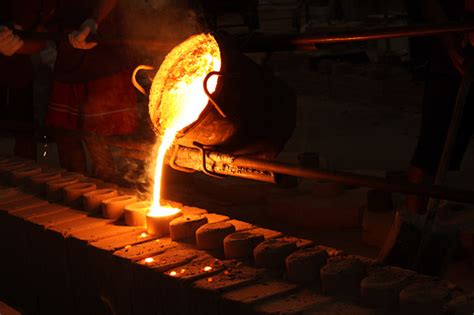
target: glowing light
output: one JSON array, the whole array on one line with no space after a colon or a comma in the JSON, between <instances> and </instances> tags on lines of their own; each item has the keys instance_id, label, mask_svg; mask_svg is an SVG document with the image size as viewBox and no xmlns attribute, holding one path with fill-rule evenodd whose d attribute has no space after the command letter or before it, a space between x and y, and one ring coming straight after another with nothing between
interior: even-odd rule
<instances>
[{"instance_id":1,"label":"glowing light","mask_svg":"<svg viewBox=\"0 0 474 315\"><path fill-rule=\"evenodd\" d=\"M151 263L155 261L154 260L152 257L148 257L147 259L146 257L144 261L147 263Z\"/></svg>"},{"instance_id":2,"label":"glowing light","mask_svg":"<svg viewBox=\"0 0 474 315\"><path fill-rule=\"evenodd\" d=\"M144 238L148 236L148 234L144 232L139 235L141 236L139 237Z\"/></svg>"},{"instance_id":3,"label":"glowing light","mask_svg":"<svg viewBox=\"0 0 474 315\"><path fill-rule=\"evenodd\" d=\"M155 168L153 196L152 205L148 215L157 217L173 215L181 210L161 204L161 193L163 164L166 153L173 144L177 134L186 127L196 121L209 102L208 98L203 89L204 80L209 72L220 70L221 66L220 52L218 44L212 36L207 34L193 36L173 49L166 57L154 79L150 93L149 113L152 121L157 129L162 131L161 143L158 149ZM218 77L213 75L208 81L208 90L212 93L216 89Z\"/></svg>"},{"instance_id":4,"label":"glowing light","mask_svg":"<svg viewBox=\"0 0 474 315\"><path fill-rule=\"evenodd\" d=\"M182 274L186 272L186 269L181 269L180 273Z\"/></svg>"},{"instance_id":5,"label":"glowing light","mask_svg":"<svg viewBox=\"0 0 474 315\"><path fill-rule=\"evenodd\" d=\"M229 271L225 270L227 271L224 271L225 276L226 275L229 275L230 274Z\"/></svg>"},{"instance_id":6,"label":"glowing light","mask_svg":"<svg viewBox=\"0 0 474 315\"><path fill-rule=\"evenodd\" d=\"M131 245L127 245L126 244L125 249L128 249L132 247Z\"/></svg>"},{"instance_id":7,"label":"glowing light","mask_svg":"<svg viewBox=\"0 0 474 315\"><path fill-rule=\"evenodd\" d=\"M177 272L176 271L172 271L168 274L170 274L170 276L176 276L177 274Z\"/></svg>"},{"instance_id":8,"label":"glowing light","mask_svg":"<svg viewBox=\"0 0 474 315\"><path fill-rule=\"evenodd\" d=\"M208 278L207 281L210 282L208 283L213 282L213 278Z\"/></svg>"},{"instance_id":9,"label":"glowing light","mask_svg":"<svg viewBox=\"0 0 474 315\"><path fill-rule=\"evenodd\" d=\"M204 271L206 271L207 272L212 270L212 267L210 266L206 266L205 268L204 266Z\"/></svg>"}]
</instances>

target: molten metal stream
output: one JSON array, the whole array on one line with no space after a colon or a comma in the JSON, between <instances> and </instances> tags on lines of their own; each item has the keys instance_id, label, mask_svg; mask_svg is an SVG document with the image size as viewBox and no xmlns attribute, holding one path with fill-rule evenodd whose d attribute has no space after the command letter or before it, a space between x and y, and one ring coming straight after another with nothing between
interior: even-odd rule
<instances>
[{"instance_id":1,"label":"molten metal stream","mask_svg":"<svg viewBox=\"0 0 474 315\"><path fill-rule=\"evenodd\" d=\"M152 205L148 215L157 217L173 215L181 210L164 206L161 202L162 174L165 155L167 151L172 145L177 133L197 120L209 101L203 89L203 83L207 74L212 71L220 71L221 63L219 46L213 36L206 34L199 34L191 37L173 49L166 57L154 79L150 93L149 111L151 119L155 126L162 134L162 139L158 149L154 177L154 185ZM215 91L219 77L215 76L208 81L208 89L211 93Z\"/></svg>"}]
</instances>

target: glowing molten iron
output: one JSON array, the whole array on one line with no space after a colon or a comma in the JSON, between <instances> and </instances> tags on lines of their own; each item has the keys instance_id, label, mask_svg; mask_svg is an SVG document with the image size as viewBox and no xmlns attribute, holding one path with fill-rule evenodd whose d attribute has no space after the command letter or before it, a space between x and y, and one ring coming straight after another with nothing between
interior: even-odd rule
<instances>
[{"instance_id":1,"label":"glowing molten iron","mask_svg":"<svg viewBox=\"0 0 474 315\"><path fill-rule=\"evenodd\" d=\"M207 34L200 34L190 38L173 49L166 57L154 79L150 93L149 113L152 121L157 129L161 131L162 140L158 150L155 169L154 182L153 201L148 215L155 216L168 216L176 213L181 210L163 206L161 202L161 194L162 174L164 159L167 151L172 145L177 133L197 120L208 103L208 98L203 89L203 83L207 74L212 71L219 71L221 67L220 51L218 44L212 36ZM215 91L217 84L217 76L213 76L208 82L208 89L211 93Z\"/></svg>"}]
</instances>

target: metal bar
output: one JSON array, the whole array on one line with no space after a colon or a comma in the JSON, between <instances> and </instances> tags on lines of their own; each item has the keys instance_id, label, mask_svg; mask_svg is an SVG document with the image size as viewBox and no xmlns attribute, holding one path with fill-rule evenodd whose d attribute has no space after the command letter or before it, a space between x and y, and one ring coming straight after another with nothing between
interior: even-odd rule
<instances>
[{"instance_id":1,"label":"metal bar","mask_svg":"<svg viewBox=\"0 0 474 315\"><path fill-rule=\"evenodd\" d=\"M217 174L248 178L256 180L271 182L273 178L277 178L279 174L283 174L297 177L334 182L353 186L368 187L384 191L415 195L419 195L454 201L469 203L474 203L474 191L462 190L436 185L422 185L405 182L389 180L384 178L340 172L330 171L304 167L275 161L265 160L248 157L235 157L231 155L214 151L206 151L207 167ZM175 153L174 162L178 166L201 171L202 155L197 149L180 146Z\"/></svg>"},{"instance_id":2,"label":"metal bar","mask_svg":"<svg viewBox=\"0 0 474 315\"><path fill-rule=\"evenodd\" d=\"M250 37L246 36L240 40L240 47L244 52L267 51L302 50L308 50L309 47L319 44L325 44L395 38L408 37L431 36L448 33L465 32L474 30L474 22L466 22L464 23L455 23L439 24L398 26L357 29L347 30L334 32L334 31L303 35L299 34L276 35L262 34L255 34ZM110 37L99 35L91 35L88 40L110 45L119 45L142 46L168 50L178 43L164 42L155 38L128 38ZM23 39L64 41L68 40L67 34L63 33L17 32Z\"/></svg>"},{"instance_id":3,"label":"metal bar","mask_svg":"<svg viewBox=\"0 0 474 315\"><path fill-rule=\"evenodd\" d=\"M306 168L300 166L287 164L275 161L269 161L258 159L241 157L237 157L233 161L234 166L246 167L258 169L264 169L271 172L305 178L335 182L355 186L368 187L384 191L426 196L439 199L468 203L474 203L474 192L469 190L462 190L436 185L422 185L405 182L396 181L370 176L354 174L343 172L337 172Z\"/></svg>"},{"instance_id":4,"label":"metal bar","mask_svg":"<svg viewBox=\"0 0 474 315\"><path fill-rule=\"evenodd\" d=\"M247 52L270 51L301 50L308 50L308 47L321 44L330 44L348 42L364 41L395 38L432 36L450 33L468 32L474 30L474 22L468 22L466 23L452 23L442 24L420 25L397 26L357 29L338 31L327 31L314 34L292 35L274 35L256 34L249 38L242 39L243 45L241 46L243 51Z\"/></svg>"}]
</instances>

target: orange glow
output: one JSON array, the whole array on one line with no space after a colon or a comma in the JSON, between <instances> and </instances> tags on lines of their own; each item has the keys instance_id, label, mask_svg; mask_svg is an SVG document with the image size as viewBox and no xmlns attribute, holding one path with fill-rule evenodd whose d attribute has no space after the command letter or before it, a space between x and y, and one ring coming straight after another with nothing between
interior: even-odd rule
<instances>
[{"instance_id":1,"label":"orange glow","mask_svg":"<svg viewBox=\"0 0 474 315\"><path fill-rule=\"evenodd\" d=\"M207 272L212 270L212 267L210 266L206 266L205 268L204 266L204 271L206 271Z\"/></svg>"},{"instance_id":2,"label":"orange glow","mask_svg":"<svg viewBox=\"0 0 474 315\"><path fill-rule=\"evenodd\" d=\"M191 37L176 47L168 54L154 78L150 93L149 113L152 121L157 129L162 132L161 141L157 154L154 178L153 201L148 215L157 217L173 215L181 210L166 206L161 203L161 190L163 163L167 151L172 146L177 134L182 130L197 120L207 105L209 100L203 89L203 83L206 76L209 72L221 70L221 61L219 47L213 36L206 34L199 34ZM215 91L217 84L218 77L213 75L208 82L208 89L211 93Z\"/></svg>"},{"instance_id":3,"label":"orange glow","mask_svg":"<svg viewBox=\"0 0 474 315\"><path fill-rule=\"evenodd\" d=\"M147 263L151 263L155 261L154 260L152 257L148 257L147 259L146 257L144 261Z\"/></svg>"},{"instance_id":4,"label":"orange glow","mask_svg":"<svg viewBox=\"0 0 474 315\"><path fill-rule=\"evenodd\" d=\"M146 238L148 235L144 232L140 234L141 239L142 238Z\"/></svg>"},{"instance_id":5,"label":"orange glow","mask_svg":"<svg viewBox=\"0 0 474 315\"><path fill-rule=\"evenodd\" d=\"M171 271L170 274L170 276L176 276L177 274L177 272L175 271Z\"/></svg>"}]
</instances>

